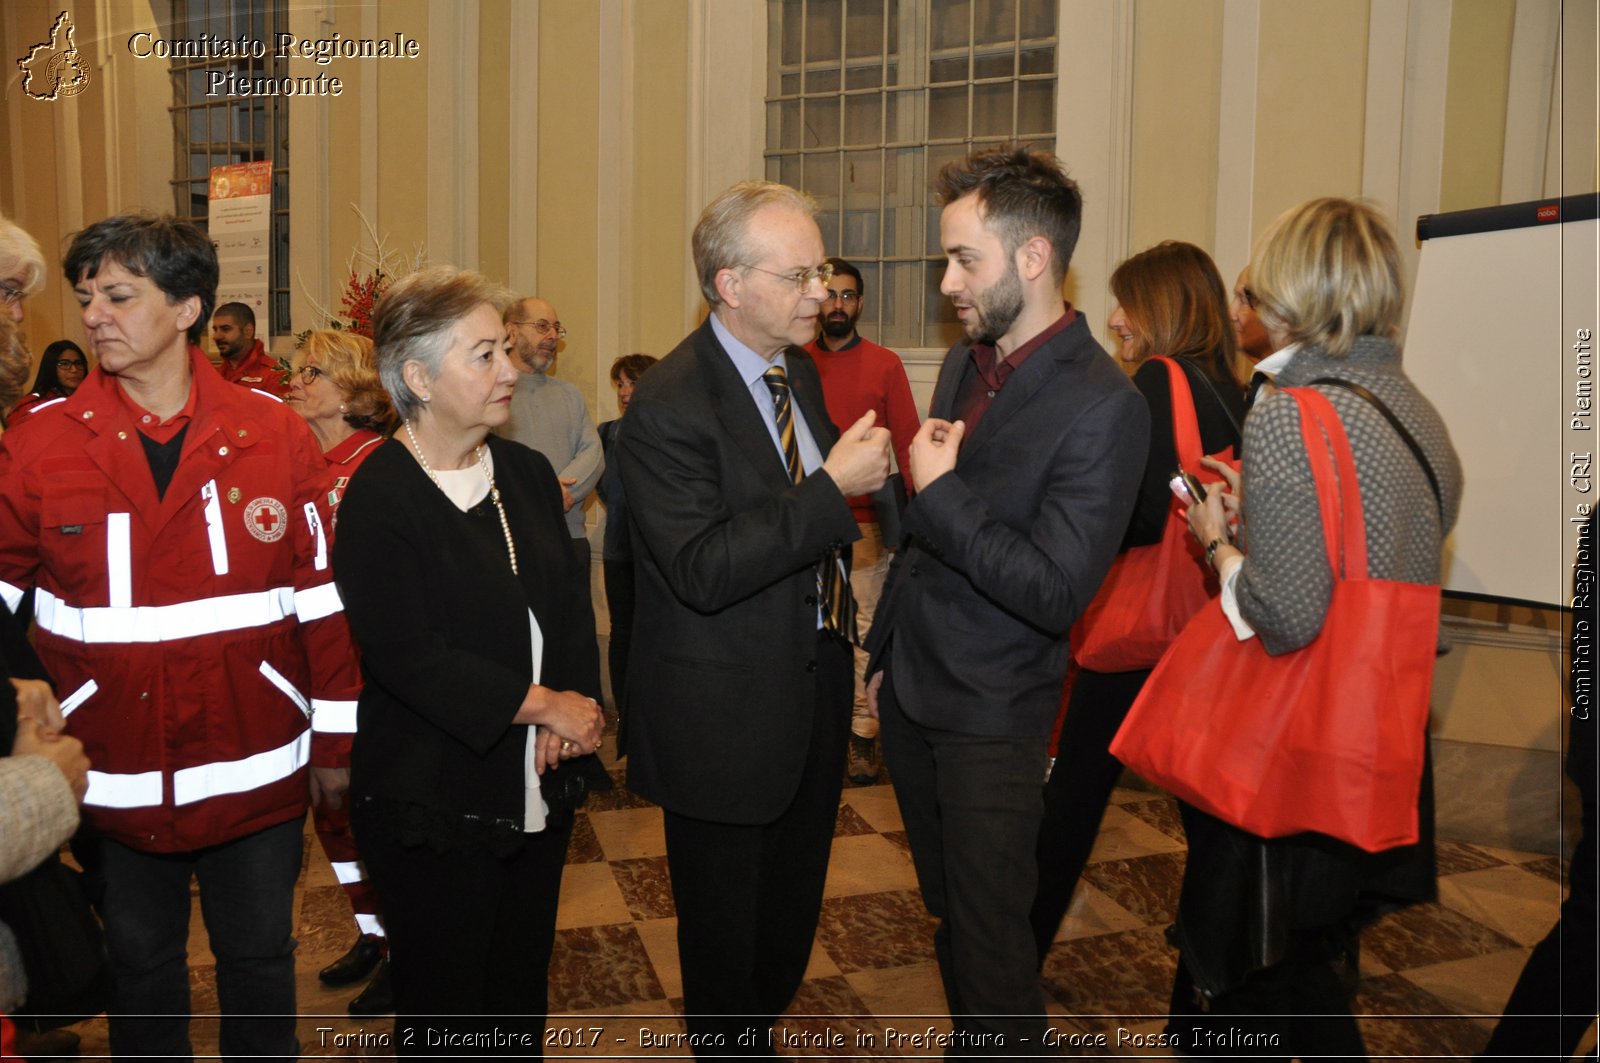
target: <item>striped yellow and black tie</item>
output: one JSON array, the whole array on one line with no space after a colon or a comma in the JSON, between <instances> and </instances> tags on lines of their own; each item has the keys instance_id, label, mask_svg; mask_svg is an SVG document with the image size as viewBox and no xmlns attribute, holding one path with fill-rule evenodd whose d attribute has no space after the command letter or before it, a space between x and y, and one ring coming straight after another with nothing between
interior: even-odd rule
<instances>
[{"instance_id":1,"label":"striped yellow and black tie","mask_svg":"<svg viewBox=\"0 0 1600 1063\"><path fill-rule=\"evenodd\" d=\"M838 549L829 551L818 563L817 572L818 599L823 605L823 625L825 629L843 637L852 644L860 644L855 622L856 607ZM790 391L785 369L775 366L762 375L772 395L776 427L791 480L798 484L805 476L796 438Z\"/></svg>"}]
</instances>

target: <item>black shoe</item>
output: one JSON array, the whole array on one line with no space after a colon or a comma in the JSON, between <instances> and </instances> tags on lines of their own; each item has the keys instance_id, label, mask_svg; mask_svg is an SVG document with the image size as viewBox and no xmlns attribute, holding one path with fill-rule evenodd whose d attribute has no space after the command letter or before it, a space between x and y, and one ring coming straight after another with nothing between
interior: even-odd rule
<instances>
[{"instance_id":1,"label":"black shoe","mask_svg":"<svg viewBox=\"0 0 1600 1063\"><path fill-rule=\"evenodd\" d=\"M384 957L384 949L379 939L373 936L364 935L358 939L347 953L320 971L318 977L323 984L332 987L352 985L369 977Z\"/></svg>"},{"instance_id":2,"label":"black shoe","mask_svg":"<svg viewBox=\"0 0 1600 1063\"><path fill-rule=\"evenodd\" d=\"M392 1013L394 1009L388 962L386 958L377 965L375 973L364 991L349 1003L348 1010L352 1016L372 1016Z\"/></svg>"}]
</instances>

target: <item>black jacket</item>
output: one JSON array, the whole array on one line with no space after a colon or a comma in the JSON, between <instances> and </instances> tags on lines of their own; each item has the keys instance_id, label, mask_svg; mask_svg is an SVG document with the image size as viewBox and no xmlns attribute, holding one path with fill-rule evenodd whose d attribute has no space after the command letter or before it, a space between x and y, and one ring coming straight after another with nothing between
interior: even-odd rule
<instances>
[{"instance_id":1,"label":"black jacket","mask_svg":"<svg viewBox=\"0 0 1600 1063\"><path fill-rule=\"evenodd\" d=\"M707 321L642 378L614 444L635 532L636 604L628 678L627 740L630 789L680 815L724 823L760 824L772 821L789 806L799 784L816 696L817 609L815 567L826 552L860 537L850 506L828 475L820 470L794 485L749 391ZM824 456L838 437L825 409L816 367L798 347L785 352L792 397Z\"/></svg>"},{"instance_id":2,"label":"black jacket","mask_svg":"<svg viewBox=\"0 0 1600 1063\"><path fill-rule=\"evenodd\" d=\"M981 735L1019 737L1048 735L1057 714L1068 655L1066 632L1096 593L1122 541L1145 465L1149 416L1147 404L1091 335L1081 315L1016 368L975 430L963 440L955 470L919 491L904 515L907 542L895 558L867 643L874 671L892 662L897 699L910 720L928 727ZM959 342L945 358L931 403L930 417L953 419L953 404L970 361L968 344Z\"/></svg>"},{"instance_id":3,"label":"black jacket","mask_svg":"<svg viewBox=\"0 0 1600 1063\"><path fill-rule=\"evenodd\" d=\"M545 457L521 445L490 436L495 475L517 550L521 577L513 578L499 515L488 498L464 514L433 484L412 455L397 441L386 442L359 468L343 498L333 557L336 577L362 657L363 688L352 755L352 795L399 801L451 814L521 820L526 726L511 724L531 683L530 606L544 637L542 685L600 698L598 655L588 578L571 553L556 476ZM593 757L583 757L541 777L547 802L572 775L604 775Z\"/></svg>"}]
</instances>

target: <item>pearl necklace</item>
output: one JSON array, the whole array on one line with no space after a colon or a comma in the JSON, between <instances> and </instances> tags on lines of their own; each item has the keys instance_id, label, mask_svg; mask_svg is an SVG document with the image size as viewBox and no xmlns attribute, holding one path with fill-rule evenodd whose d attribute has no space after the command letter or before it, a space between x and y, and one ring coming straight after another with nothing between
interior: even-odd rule
<instances>
[{"instance_id":1,"label":"pearl necklace","mask_svg":"<svg viewBox=\"0 0 1600 1063\"><path fill-rule=\"evenodd\" d=\"M497 511L507 547L511 566L514 574L519 574L517 555L508 520L494 476L486 460L486 447L480 443L476 449L478 461L488 482L490 497ZM438 477L427 461L416 438L410 421L406 419L403 423L415 455L420 465L433 483L442 490Z\"/></svg>"}]
</instances>

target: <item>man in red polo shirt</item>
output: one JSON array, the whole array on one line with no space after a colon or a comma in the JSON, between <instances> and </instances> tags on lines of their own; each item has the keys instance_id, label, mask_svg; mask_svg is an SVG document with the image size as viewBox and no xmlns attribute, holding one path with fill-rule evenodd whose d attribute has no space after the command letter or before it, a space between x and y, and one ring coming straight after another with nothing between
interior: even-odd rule
<instances>
[{"instance_id":1,"label":"man in red polo shirt","mask_svg":"<svg viewBox=\"0 0 1600 1063\"><path fill-rule=\"evenodd\" d=\"M265 349L263 342L256 338L255 313L246 303L230 302L221 306L215 311L211 324L213 342L222 358L220 371L227 381L268 393L281 399L288 392L287 374L278 369L276 361Z\"/></svg>"}]
</instances>

